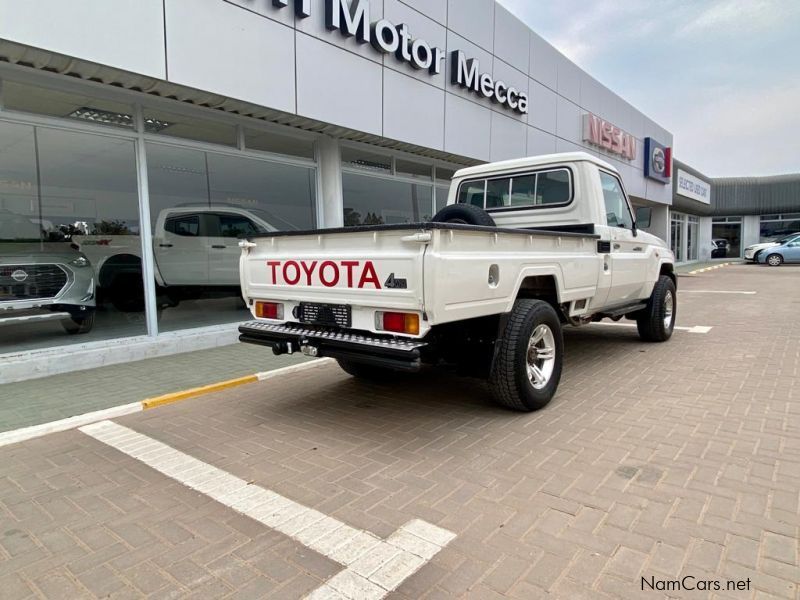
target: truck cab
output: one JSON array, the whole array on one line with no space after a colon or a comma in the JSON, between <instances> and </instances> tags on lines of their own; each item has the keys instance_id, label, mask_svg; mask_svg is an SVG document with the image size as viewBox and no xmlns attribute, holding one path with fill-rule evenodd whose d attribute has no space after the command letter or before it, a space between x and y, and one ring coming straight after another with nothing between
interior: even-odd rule
<instances>
[{"instance_id":1,"label":"truck cab","mask_svg":"<svg viewBox=\"0 0 800 600\"><path fill-rule=\"evenodd\" d=\"M602 247L609 246L591 306L598 307L616 303L622 304L640 296L648 279L648 269L656 253L660 261L668 247L665 241L642 230L650 225L650 208L634 211L619 174L611 165L586 153L578 152L498 162L460 170L455 174L448 197L448 205L467 203L483 208L499 227L564 231L569 232L590 232L598 235Z\"/></svg>"}]
</instances>

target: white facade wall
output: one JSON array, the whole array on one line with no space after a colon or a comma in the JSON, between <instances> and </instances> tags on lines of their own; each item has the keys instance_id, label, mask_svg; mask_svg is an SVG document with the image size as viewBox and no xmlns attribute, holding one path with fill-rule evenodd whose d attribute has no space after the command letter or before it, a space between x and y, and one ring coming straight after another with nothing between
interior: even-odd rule
<instances>
[{"instance_id":1,"label":"white facade wall","mask_svg":"<svg viewBox=\"0 0 800 600\"><path fill-rule=\"evenodd\" d=\"M130 71L146 78L160 79L328 123L480 161L496 160L557 151L586 150L601 156L621 170L630 194L659 204L670 204L672 187L643 177L644 138L648 136L667 146L672 146L672 135L587 74L493 0L373 0L368 3L371 22L383 17L395 24L406 23L412 38L421 38L449 54L439 75L419 70L325 26L325 0L310 0L310 17L295 17L292 0L287 8L275 8L271 0L41 0L34 3L0 0L0 38ZM480 69L528 94L529 113L520 114L450 83L449 52L459 50L479 61ZM589 111L637 137L637 158L631 162L621 159L582 142L582 114ZM663 95L666 90L652 90L653 95Z\"/></svg>"}]
</instances>

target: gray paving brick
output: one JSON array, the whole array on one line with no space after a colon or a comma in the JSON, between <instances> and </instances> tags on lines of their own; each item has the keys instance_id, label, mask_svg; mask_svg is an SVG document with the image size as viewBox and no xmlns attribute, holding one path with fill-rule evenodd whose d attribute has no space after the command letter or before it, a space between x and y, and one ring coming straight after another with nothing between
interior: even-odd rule
<instances>
[{"instance_id":1,"label":"gray paving brick","mask_svg":"<svg viewBox=\"0 0 800 600\"><path fill-rule=\"evenodd\" d=\"M799 283L800 271L757 269L741 266L678 282L681 288L758 289L757 296L680 295L679 324L714 326L707 335L678 332L668 344L643 344L630 329L590 327L566 332L567 361L559 395L546 410L524 416L495 408L474 381L428 373L391 387L357 382L332 365L119 419L120 423L240 477L385 538L411 518L421 518L457 533L457 538L392 594L399 598L509 597L516 598L640 598L640 575L751 578L755 589L749 597L723 592L710 597L792 598L797 596L800 468L800 390L796 383L800 322L787 283ZM298 598L341 569L317 553L159 474L152 469L78 432L67 432L0 449L0 571L22 598L28 580L41 597L91 597L111 590L111 597L181 597ZM260 361L266 357L248 346L249 359Z\"/></svg>"},{"instance_id":2,"label":"gray paving brick","mask_svg":"<svg viewBox=\"0 0 800 600\"><path fill-rule=\"evenodd\" d=\"M278 368L305 360L302 355L275 357L271 353L253 352L249 346L237 344L223 347L114 365L15 383L0 384L0 432L61 419L76 415L142 400L160 395Z\"/></svg>"}]
</instances>

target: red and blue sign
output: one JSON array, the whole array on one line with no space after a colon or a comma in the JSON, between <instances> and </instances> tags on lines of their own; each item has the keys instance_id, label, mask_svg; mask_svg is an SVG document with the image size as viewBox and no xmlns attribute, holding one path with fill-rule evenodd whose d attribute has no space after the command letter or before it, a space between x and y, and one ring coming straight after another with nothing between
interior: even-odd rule
<instances>
[{"instance_id":1,"label":"red and blue sign","mask_svg":"<svg viewBox=\"0 0 800 600\"><path fill-rule=\"evenodd\" d=\"M672 170L672 149L659 143L652 138L645 138L644 167L644 172L645 176L665 184L670 183Z\"/></svg>"}]
</instances>

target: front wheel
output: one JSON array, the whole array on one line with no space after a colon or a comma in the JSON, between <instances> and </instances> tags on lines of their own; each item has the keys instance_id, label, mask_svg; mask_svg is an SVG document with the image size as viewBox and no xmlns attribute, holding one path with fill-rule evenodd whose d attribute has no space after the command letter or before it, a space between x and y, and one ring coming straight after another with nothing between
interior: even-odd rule
<instances>
[{"instance_id":1,"label":"front wheel","mask_svg":"<svg viewBox=\"0 0 800 600\"><path fill-rule=\"evenodd\" d=\"M65 331L70 334L84 334L90 332L94 326L95 316L94 311L90 311L86 316L80 317L73 317L67 320L61 322Z\"/></svg>"},{"instance_id":2,"label":"front wheel","mask_svg":"<svg viewBox=\"0 0 800 600\"><path fill-rule=\"evenodd\" d=\"M769 266L775 267L780 266L783 262L783 257L779 254L772 254L767 257L766 262Z\"/></svg>"},{"instance_id":3,"label":"front wheel","mask_svg":"<svg viewBox=\"0 0 800 600\"><path fill-rule=\"evenodd\" d=\"M498 347L490 373L489 386L495 401L504 406L518 411L531 411L540 409L547 405L556 393L562 371L563 357L563 339L560 320L554 308L544 301L531 299L519 299L515 304L509 316L502 338L497 341Z\"/></svg>"},{"instance_id":4,"label":"front wheel","mask_svg":"<svg viewBox=\"0 0 800 600\"><path fill-rule=\"evenodd\" d=\"M674 330L676 314L676 289L675 284L669 276L661 276L654 287L646 308L639 313L636 320L640 338L645 341L656 342L664 342L670 338Z\"/></svg>"}]
</instances>

